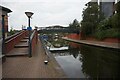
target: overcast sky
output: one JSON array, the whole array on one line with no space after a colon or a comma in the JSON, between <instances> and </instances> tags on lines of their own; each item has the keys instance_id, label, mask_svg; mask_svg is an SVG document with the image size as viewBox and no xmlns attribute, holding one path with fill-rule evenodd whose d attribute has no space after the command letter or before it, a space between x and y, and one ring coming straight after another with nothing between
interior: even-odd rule
<instances>
[{"instance_id":1,"label":"overcast sky","mask_svg":"<svg viewBox=\"0 0 120 80\"><path fill-rule=\"evenodd\" d=\"M31 25L34 29L34 26L43 27L45 27L53 25L61 25L66 27L67 26L75 19L78 19L76 20L81 21L82 19L82 14L83 8L84 8L86 3L90 1L91 0L26 0L22 1L16 0L2 0L1 6L2 5L12 10L13 12L9 14L9 28L12 27L15 29L21 29L22 25L27 26L28 20L27 16L25 14L26 11L30 11L34 13L34 15L32 17L31 21Z\"/></svg>"}]
</instances>

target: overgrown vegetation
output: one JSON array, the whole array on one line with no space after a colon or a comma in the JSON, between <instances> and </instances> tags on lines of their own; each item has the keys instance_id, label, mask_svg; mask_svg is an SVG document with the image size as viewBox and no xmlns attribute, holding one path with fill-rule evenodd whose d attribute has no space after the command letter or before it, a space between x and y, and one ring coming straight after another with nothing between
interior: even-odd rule
<instances>
[{"instance_id":1,"label":"overgrown vegetation","mask_svg":"<svg viewBox=\"0 0 120 80\"><path fill-rule=\"evenodd\" d=\"M102 30L95 33L94 35L97 39L102 40L105 38L109 37L110 38L120 38L120 31L119 33L120 30L113 28L110 29Z\"/></svg>"},{"instance_id":2,"label":"overgrown vegetation","mask_svg":"<svg viewBox=\"0 0 120 80\"><path fill-rule=\"evenodd\" d=\"M83 12L83 19L81 23L82 26L81 27L82 30L81 30L83 33L85 37L92 36L96 37L96 38L101 40L108 37L115 38L120 38L120 28L119 30L120 24L120 3L119 1L116 5L116 9L117 13L112 16L111 17L106 19L104 16L103 12L102 14L101 11L100 12L99 7L97 3L91 2L93 3L89 3L88 2L87 7Z\"/></svg>"}]
</instances>

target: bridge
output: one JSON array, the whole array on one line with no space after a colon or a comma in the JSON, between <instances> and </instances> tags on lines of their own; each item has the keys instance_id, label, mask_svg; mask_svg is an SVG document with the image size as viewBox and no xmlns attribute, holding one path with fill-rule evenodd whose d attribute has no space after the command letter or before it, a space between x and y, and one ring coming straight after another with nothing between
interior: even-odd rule
<instances>
[{"instance_id":1,"label":"bridge","mask_svg":"<svg viewBox=\"0 0 120 80\"><path fill-rule=\"evenodd\" d=\"M49 57L49 61L48 65L45 65L44 62L46 60L48 60L48 55L46 53L42 43L40 39L38 39L38 33L36 29L30 32L31 33L30 38L30 42L29 40L29 31L27 30L22 30L19 32L5 39L5 43L4 47L3 47L5 51L3 55L4 55L2 67L3 72L2 74L3 78L65 78L66 76L63 71L58 64L55 59L52 55Z\"/></svg>"},{"instance_id":2,"label":"bridge","mask_svg":"<svg viewBox=\"0 0 120 80\"><path fill-rule=\"evenodd\" d=\"M80 28L76 28L64 27L38 27L38 33L78 33L79 35L80 31Z\"/></svg>"}]
</instances>

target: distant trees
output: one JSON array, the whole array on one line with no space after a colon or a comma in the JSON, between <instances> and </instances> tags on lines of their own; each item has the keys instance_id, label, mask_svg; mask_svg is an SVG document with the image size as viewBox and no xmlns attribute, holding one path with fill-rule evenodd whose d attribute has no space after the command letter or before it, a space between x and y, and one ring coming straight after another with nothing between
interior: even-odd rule
<instances>
[{"instance_id":1,"label":"distant trees","mask_svg":"<svg viewBox=\"0 0 120 80\"><path fill-rule=\"evenodd\" d=\"M15 31L11 26L11 28L9 32L10 35L12 35L16 32Z\"/></svg>"},{"instance_id":2,"label":"distant trees","mask_svg":"<svg viewBox=\"0 0 120 80\"><path fill-rule=\"evenodd\" d=\"M80 28L80 24L79 23L77 20L78 19L73 19L75 20L71 23L69 25L70 28Z\"/></svg>"},{"instance_id":3,"label":"distant trees","mask_svg":"<svg viewBox=\"0 0 120 80\"><path fill-rule=\"evenodd\" d=\"M13 28L12 26L9 32L8 31L8 36L10 36L20 31L18 30L13 29Z\"/></svg>"}]
</instances>

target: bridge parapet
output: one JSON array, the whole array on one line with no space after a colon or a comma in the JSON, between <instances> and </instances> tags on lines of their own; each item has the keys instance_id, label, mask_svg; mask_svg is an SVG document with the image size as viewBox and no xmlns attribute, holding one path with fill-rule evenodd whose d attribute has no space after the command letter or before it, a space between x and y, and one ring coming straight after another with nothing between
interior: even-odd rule
<instances>
[{"instance_id":1,"label":"bridge parapet","mask_svg":"<svg viewBox=\"0 0 120 80\"><path fill-rule=\"evenodd\" d=\"M37 30L34 30L30 37L29 52L31 58L32 56L32 55L35 51L38 40L38 34Z\"/></svg>"},{"instance_id":2,"label":"bridge parapet","mask_svg":"<svg viewBox=\"0 0 120 80\"><path fill-rule=\"evenodd\" d=\"M79 34L80 33L80 29L78 28L70 28L66 27L68 28L51 28L39 29L38 32L41 33L53 33L57 32L68 33L78 33Z\"/></svg>"}]
</instances>

